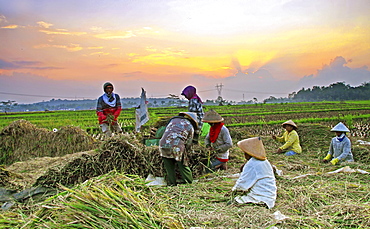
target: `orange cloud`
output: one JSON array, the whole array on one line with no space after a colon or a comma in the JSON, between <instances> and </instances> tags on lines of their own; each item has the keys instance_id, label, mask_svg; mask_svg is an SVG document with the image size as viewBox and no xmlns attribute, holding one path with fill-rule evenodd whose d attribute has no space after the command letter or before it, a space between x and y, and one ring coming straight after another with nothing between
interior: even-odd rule
<instances>
[{"instance_id":1,"label":"orange cloud","mask_svg":"<svg viewBox=\"0 0 370 229\"><path fill-rule=\"evenodd\" d=\"M46 28L50 28L48 27L53 26L53 24L47 23L43 21L40 21L36 23L41 27Z\"/></svg>"},{"instance_id":2,"label":"orange cloud","mask_svg":"<svg viewBox=\"0 0 370 229\"><path fill-rule=\"evenodd\" d=\"M1 27L3 29L11 29L24 28L22 26L16 25L12 24L14 25L10 25Z\"/></svg>"},{"instance_id":3,"label":"orange cloud","mask_svg":"<svg viewBox=\"0 0 370 229\"><path fill-rule=\"evenodd\" d=\"M79 51L83 49L79 44L60 45L40 44L42 45L38 45L32 46L37 49L46 48L56 48L65 49L70 52L74 52Z\"/></svg>"},{"instance_id":4,"label":"orange cloud","mask_svg":"<svg viewBox=\"0 0 370 229\"><path fill-rule=\"evenodd\" d=\"M39 32L45 33L51 35L84 35L88 33L84 32L70 32L64 29L61 29L51 30L42 29L38 31L41 31Z\"/></svg>"}]
</instances>

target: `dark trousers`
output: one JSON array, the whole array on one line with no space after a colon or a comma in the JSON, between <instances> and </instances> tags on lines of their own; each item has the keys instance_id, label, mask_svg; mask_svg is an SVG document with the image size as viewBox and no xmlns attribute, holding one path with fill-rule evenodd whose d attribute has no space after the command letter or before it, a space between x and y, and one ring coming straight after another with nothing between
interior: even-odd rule
<instances>
[{"instance_id":1,"label":"dark trousers","mask_svg":"<svg viewBox=\"0 0 370 229\"><path fill-rule=\"evenodd\" d=\"M176 164L177 164L179 171L183 180L187 183L191 183L193 182L193 178L191 169L187 166L184 166L182 162L180 161L176 161L176 160L172 158L168 158L162 157L163 159L164 165L167 175L166 179L168 185L173 186L177 184L176 179Z\"/></svg>"}]
</instances>

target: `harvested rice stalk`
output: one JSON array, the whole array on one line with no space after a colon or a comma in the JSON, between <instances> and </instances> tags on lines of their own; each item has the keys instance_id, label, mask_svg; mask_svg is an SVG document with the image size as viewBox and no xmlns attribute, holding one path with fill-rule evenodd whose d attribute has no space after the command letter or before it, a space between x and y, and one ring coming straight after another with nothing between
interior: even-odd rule
<instances>
[{"instance_id":1,"label":"harvested rice stalk","mask_svg":"<svg viewBox=\"0 0 370 229\"><path fill-rule=\"evenodd\" d=\"M163 177L165 173L162 159L159 154L158 146L147 147L141 144L133 135L125 134L111 137L103 143L95 155L84 155L69 162L61 168L55 168L51 169L44 175L38 178L35 185L54 187L60 184L67 186L77 184L93 177L107 173L110 171L115 170L139 176L144 178L151 174L158 177ZM195 146L192 152L189 156L190 165L194 178L203 174L204 169L209 157L214 157L203 146Z\"/></svg>"},{"instance_id":2,"label":"harvested rice stalk","mask_svg":"<svg viewBox=\"0 0 370 229\"><path fill-rule=\"evenodd\" d=\"M52 157L89 150L93 149L97 147L97 140L88 135L86 132L77 127L71 126L67 126L60 128L60 130L56 132L50 131L44 128L39 128L25 120L16 120L0 132L0 164L4 164L8 165L18 161L23 161L28 160L31 158L48 156Z\"/></svg>"},{"instance_id":3,"label":"harvested rice stalk","mask_svg":"<svg viewBox=\"0 0 370 229\"><path fill-rule=\"evenodd\" d=\"M22 228L33 228L37 227L54 228L77 228L83 226L85 228L184 228L181 222L177 220L173 216L166 212L166 207L162 201L157 197L145 183L144 179L137 176L120 174L114 171L97 178L95 178L73 189L64 188L65 192L46 201L35 214L30 217Z\"/></svg>"}]
</instances>

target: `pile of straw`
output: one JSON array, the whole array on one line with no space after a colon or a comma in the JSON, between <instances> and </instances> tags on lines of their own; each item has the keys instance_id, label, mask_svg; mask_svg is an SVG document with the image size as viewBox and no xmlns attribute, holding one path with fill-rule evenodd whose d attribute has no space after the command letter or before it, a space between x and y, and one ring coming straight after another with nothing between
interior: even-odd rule
<instances>
[{"instance_id":1,"label":"pile of straw","mask_svg":"<svg viewBox=\"0 0 370 229\"><path fill-rule=\"evenodd\" d=\"M97 147L97 140L90 136L84 131L78 127L70 126L66 126L61 128L56 132L48 130L44 128L39 128L28 121L24 120L16 120L0 132L0 164L4 164L8 165L18 161L24 161L36 157L43 157L47 156L54 157L93 149Z\"/></svg>"},{"instance_id":2,"label":"pile of straw","mask_svg":"<svg viewBox=\"0 0 370 229\"><path fill-rule=\"evenodd\" d=\"M117 135L104 141L99 149L93 154L83 154L79 157L72 158L65 164L61 166L51 168L42 176L37 179L35 185L39 185L51 187L55 187L61 184L66 186L78 184L93 177L108 173L113 170L116 170L128 174L137 175L144 178L151 174L155 176L164 177L164 169L162 159L159 154L158 146L152 146L148 147L143 145L134 135L126 134ZM203 174L205 164L207 164L208 158L214 156L213 153L209 154L207 150L201 146L195 146L190 156L190 167L195 178Z\"/></svg>"}]
</instances>

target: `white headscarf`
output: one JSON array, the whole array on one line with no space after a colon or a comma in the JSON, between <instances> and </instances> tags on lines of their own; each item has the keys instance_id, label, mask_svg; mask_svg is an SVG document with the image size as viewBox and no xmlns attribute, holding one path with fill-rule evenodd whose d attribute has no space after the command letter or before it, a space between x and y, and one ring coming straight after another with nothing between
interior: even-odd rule
<instances>
[{"instance_id":1,"label":"white headscarf","mask_svg":"<svg viewBox=\"0 0 370 229\"><path fill-rule=\"evenodd\" d=\"M109 97L107 93L103 94L103 101L107 104L112 107L115 107L116 105L116 97L114 93L112 92L110 96ZM113 96L113 101L112 99Z\"/></svg>"}]
</instances>

